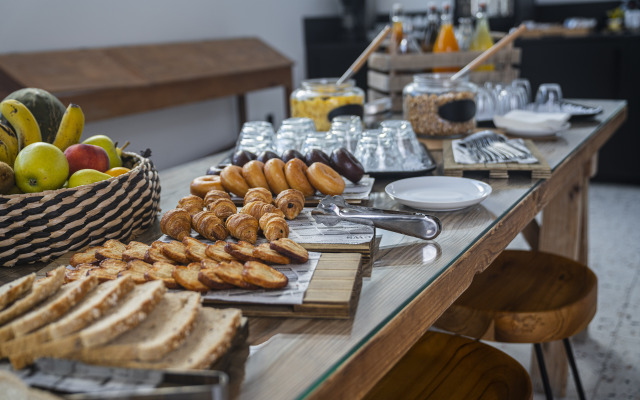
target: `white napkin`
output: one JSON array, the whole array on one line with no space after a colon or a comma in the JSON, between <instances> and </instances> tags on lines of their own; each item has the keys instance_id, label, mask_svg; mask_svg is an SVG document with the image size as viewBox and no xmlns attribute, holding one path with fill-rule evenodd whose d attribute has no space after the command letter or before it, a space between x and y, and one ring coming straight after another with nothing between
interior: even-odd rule
<instances>
[{"instance_id":1,"label":"white napkin","mask_svg":"<svg viewBox=\"0 0 640 400\"><path fill-rule=\"evenodd\" d=\"M526 130L546 132L556 132L564 128L571 115L567 113L547 113L522 110L513 110L502 116L494 115L494 123L497 127L509 130Z\"/></svg>"}]
</instances>

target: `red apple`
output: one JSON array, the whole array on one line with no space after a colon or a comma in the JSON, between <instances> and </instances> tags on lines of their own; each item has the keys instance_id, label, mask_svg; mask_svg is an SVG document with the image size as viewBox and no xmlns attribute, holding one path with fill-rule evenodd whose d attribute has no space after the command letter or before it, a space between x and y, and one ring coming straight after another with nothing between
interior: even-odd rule
<instances>
[{"instance_id":1,"label":"red apple","mask_svg":"<svg viewBox=\"0 0 640 400\"><path fill-rule=\"evenodd\" d=\"M89 144L75 144L68 147L64 152L64 154L67 159L69 166L69 177L75 172L82 169L93 169L102 172L108 171L110 163L108 153L102 148L98 146Z\"/></svg>"}]
</instances>

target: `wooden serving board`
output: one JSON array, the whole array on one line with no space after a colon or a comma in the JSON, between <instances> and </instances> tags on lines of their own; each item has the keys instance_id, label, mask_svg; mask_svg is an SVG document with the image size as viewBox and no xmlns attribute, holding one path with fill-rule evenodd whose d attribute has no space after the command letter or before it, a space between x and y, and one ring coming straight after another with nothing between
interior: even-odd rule
<instances>
[{"instance_id":1,"label":"wooden serving board","mask_svg":"<svg viewBox=\"0 0 640 400\"><path fill-rule=\"evenodd\" d=\"M360 293L362 273L362 255L357 253L323 253L319 261L304 297L303 303L299 305L282 305L235 303L204 299L204 304L219 307L241 308L243 315L250 316L320 318L350 318L355 310Z\"/></svg>"},{"instance_id":2,"label":"wooden serving board","mask_svg":"<svg viewBox=\"0 0 640 400\"><path fill-rule=\"evenodd\" d=\"M550 177L551 173L551 169L549 165L535 145L532 140L527 139L523 141L531 153L540 161L537 163L528 164L508 163L495 163L463 164L457 163L454 159L451 140L447 140L443 141L443 154L444 166L443 171L446 176L462 177L465 173L472 172L488 172L490 178L509 178L510 175L516 173L530 173L532 179L546 179Z\"/></svg>"}]
</instances>

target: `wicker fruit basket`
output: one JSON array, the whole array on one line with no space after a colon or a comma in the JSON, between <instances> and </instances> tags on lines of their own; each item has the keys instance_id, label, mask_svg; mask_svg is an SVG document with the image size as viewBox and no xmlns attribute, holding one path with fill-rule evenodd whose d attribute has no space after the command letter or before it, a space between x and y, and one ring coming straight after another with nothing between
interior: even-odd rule
<instances>
[{"instance_id":1,"label":"wicker fruit basket","mask_svg":"<svg viewBox=\"0 0 640 400\"><path fill-rule=\"evenodd\" d=\"M0 195L0 266L8 267L17 265L48 261L67 252L81 249L89 245L98 245L109 239L128 241L145 231L154 221L160 211L160 186L158 174L150 160L134 153L122 152L123 166L131 168L130 172L122 175L88 185L28 194Z\"/></svg>"}]
</instances>

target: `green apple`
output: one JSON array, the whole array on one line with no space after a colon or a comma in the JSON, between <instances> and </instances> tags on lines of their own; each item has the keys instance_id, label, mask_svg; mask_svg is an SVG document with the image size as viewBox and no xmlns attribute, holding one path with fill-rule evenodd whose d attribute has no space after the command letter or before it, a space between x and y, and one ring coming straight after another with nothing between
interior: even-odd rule
<instances>
[{"instance_id":1,"label":"green apple","mask_svg":"<svg viewBox=\"0 0 640 400\"><path fill-rule=\"evenodd\" d=\"M68 187L73 188L78 186L85 185L101 181L107 179L111 178L111 176L107 174L101 172L97 170L89 169L83 169L75 172L69 177L68 182Z\"/></svg>"},{"instance_id":2,"label":"green apple","mask_svg":"<svg viewBox=\"0 0 640 400\"><path fill-rule=\"evenodd\" d=\"M66 158L63 152L58 148L52 144L44 142L36 142L27 146L18 153L14 163L15 180L18 187L23 193L31 193L57 189L61 188L68 176L69 170L69 166Z\"/></svg>"},{"instance_id":3,"label":"green apple","mask_svg":"<svg viewBox=\"0 0 640 400\"><path fill-rule=\"evenodd\" d=\"M88 138L81 143L85 144L89 144L98 146L103 148L107 153L109 157L110 164L109 169L122 166L122 161L120 156L113 141L109 137L105 135L95 135Z\"/></svg>"}]
</instances>

